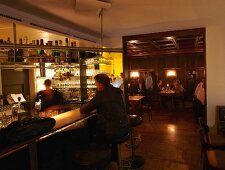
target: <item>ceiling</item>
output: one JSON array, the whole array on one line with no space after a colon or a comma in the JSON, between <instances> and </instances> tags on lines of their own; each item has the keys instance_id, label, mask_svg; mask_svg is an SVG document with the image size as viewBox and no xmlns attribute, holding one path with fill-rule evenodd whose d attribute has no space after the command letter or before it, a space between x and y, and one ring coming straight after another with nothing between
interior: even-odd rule
<instances>
[{"instance_id":1,"label":"ceiling","mask_svg":"<svg viewBox=\"0 0 225 170\"><path fill-rule=\"evenodd\" d=\"M99 8L104 8L103 21L103 32L104 36L103 41L104 46L111 47L122 47L122 36L152 33L157 32L177 30L206 27L208 25L213 24L218 20L225 20L225 0L207 0L207 4L204 0L156 0L104 0L104 2L96 0L6 0L0 0L0 5L5 5L1 7L7 12L15 13L20 10L24 13L18 13L17 17L24 16L27 23L30 18L37 19L32 16L56 23L61 26L60 29L67 29L67 32L77 31L80 37L84 36L86 40L99 43L100 41L100 19L98 15ZM191 46L191 48L198 49L203 46L202 36L191 35L189 36L178 36L168 40L168 37L163 37L146 41L139 42L135 48L139 48L141 46L150 50L151 49L167 50L182 49ZM6 7L17 10L10 10L6 11ZM130 48L136 44L130 43ZM135 49L132 50L131 53L135 54Z\"/></svg>"},{"instance_id":2,"label":"ceiling","mask_svg":"<svg viewBox=\"0 0 225 170\"><path fill-rule=\"evenodd\" d=\"M199 29L194 29L175 31L171 31L159 33L148 34L133 36L128 36L124 37L124 41L126 42L126 52L127 50L126 56L135 58L134 57L138 58L145 57L159 56L166 55L172 55L191 54L196 53L203 54L205 51L205 29L203 28L197 28Z\"/></svg>"}]
</instances>

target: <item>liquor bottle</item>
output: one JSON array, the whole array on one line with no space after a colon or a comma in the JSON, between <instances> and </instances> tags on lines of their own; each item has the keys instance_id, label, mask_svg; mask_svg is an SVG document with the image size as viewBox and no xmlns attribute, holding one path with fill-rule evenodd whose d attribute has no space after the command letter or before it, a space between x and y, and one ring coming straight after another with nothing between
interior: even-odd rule
<instances>
[{"instance_id":1,"label":"liquor bottle","mask_svg":"<svg viewBox=\"0 0 225 170\"><path fill-rule=\"evenodd\" d=\"M21 97L18 97L18 113L22 112L21 111Z\"/></svg>"},{"instance_id":2,"label":"liquor bottle","mask_svg":"<svg viewBox=\"0 0 225 170\"><path fill-rule=\"evenodd\" d=\"M68 46L69 45L68 38L65 38L65 46Z\"/></svg>"},{"instance_id":3,"label":"liquor bottle","mask_svg":"<svg viewBox=\"0 0 225 170\"><path fill-rule=\"evenodd\" d=\"M13 121L19 120L18 119L18 105L17 104L13 104L12 109L12 117Z\"/></svg>"},{"instance_id":4,"label":"liquor bottle","mask_svg":"<svg viewBox=\"0 0 225 170\"><path fill-rule=\"evenodd\" d=\"M38 96L38 101L35 102L35 115L39 116L39 115L41 108L42 101L41 100L41 95Z\"/></svg>"}]
</instances>

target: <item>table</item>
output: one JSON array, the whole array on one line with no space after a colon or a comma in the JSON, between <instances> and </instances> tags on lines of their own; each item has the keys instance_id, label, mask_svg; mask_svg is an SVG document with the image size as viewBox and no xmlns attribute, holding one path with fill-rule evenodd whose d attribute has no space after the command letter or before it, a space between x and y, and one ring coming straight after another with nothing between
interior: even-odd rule
<instances>
[{"instance_id":1,"label":"table","mask_svg":"<svg viewBox=\"0 0 225 170\"><path fill-rule=\"evenodd\" d=\"M141 100L145 98L145 96L142 96L137 95L133 96L129 96L129 103L131 106L131 113L134 114L140 114L138 113L137 113L137 109L136 108L141 106Z\"/></svg>"},{"instance_id":2,"label":"table","mask_svg":"<svg viewBox=\"0 0 225 170\"><path fill-rule=\"evenodd\" d=\"M173 98L175 94L175 91L173 90L167 90L169 91L164 90L160 92L160 106L162 106L162 98L164 97L168 97L170 99L172 107L174 106L174 102Z\"/></svg>"}]
</instances>

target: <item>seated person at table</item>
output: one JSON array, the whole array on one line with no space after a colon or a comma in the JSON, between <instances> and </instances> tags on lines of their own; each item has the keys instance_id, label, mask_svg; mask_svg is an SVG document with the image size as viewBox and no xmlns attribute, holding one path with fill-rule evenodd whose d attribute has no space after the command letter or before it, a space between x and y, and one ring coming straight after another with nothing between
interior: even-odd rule
<instances>
[{"instance_id":1,"label":"seated person at table","mask_svg":"<svg viewBox=\"0 0 225 170\"><path fill-rule=\"evenodd\" d=\"M94 110L96 109L97 113L97 121L95 125L91 129L96 141L102 141L109 142L116 138L119 138L128 133L130 129L130 125L129 121L128 116L125 110L125 104L123 100L122 93L121 89L113 87L110 83L110 81L109 77L105 74L98 74L94 77L97 90L97 92L95 96L87 103L81 106L80 111L82 114L89 113Z\"/></svg>"},{"instance_id":2,"label":"seated person at table","mask_svg":"<svg viewBox=\"0 0 225 170\"><path fill-rule=\"evenodd\" d=\"M41 99L41 110L39 111L55 110L59 110L64 109L63 105L64 101L62 93L56 90L53 90L51 86L51 80L49 79L44 80L45 90L41 90L41 91L37 93L35 101L39 101L37 100Z\"/></svg>"},{"instance_id":3,"label":"seated person at table","mask_svg":"<svg viewBox=\"0 0 225 170\"><path fill-rule=\"evenodd\" d=\"M162 90L162 80L161 79L157 80L157 82L158 83L154 84L153 89L153 99L160 99L160 93Z\"/></svg>"},{"instance_id":4,"label":"seated person at table","mask_svg":"<svg viewBox=\"0 0 225 170\"><path fill-rule=\"evenodd\" d=\"M174 99L175 108L176 107L180 108L179 107L180 103L181 104L183 109L184 105L184 94L185 90L179 80L175 80L173 83L174 88L173 86L173 88L175 92Z\"/></svg>"},{"instance_id":5,"label":"seated person at table","mask_svg":"<svg viewBox=\"0 0 225 170\"><path fill-rule=\"evenodd\" d=\"M175 95L176 98L182 98L184 94L184 90L185 90L179 80L175 80L173 84L174 85Z\"/></svg>"}]
</instances>

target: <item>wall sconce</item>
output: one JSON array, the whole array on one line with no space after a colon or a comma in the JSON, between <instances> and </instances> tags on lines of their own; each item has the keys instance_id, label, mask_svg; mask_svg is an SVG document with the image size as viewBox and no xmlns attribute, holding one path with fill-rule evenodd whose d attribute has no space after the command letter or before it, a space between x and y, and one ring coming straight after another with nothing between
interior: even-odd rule
<instances>
[{"instance_id":1,"label":"wall sconce","mask_svg":"<svg viewBox=\"0 0 225 170\"><path fill-rule=\"evenodd\" d=\"M166 76L169 77L176 77L177 75L176 70L167 70L166 72Z\"/></svg>"},{"instance_id":2,"label":"wall sconce","mask_svg":"<svg viewBox=\"0 0 225 170\"><path fill-rule=\"evenodd\" d=\"M141 74L137 71L134 71L130 72L130 77L133 78L138 78L140 75Z\"/></svg>"}]
</instances>

